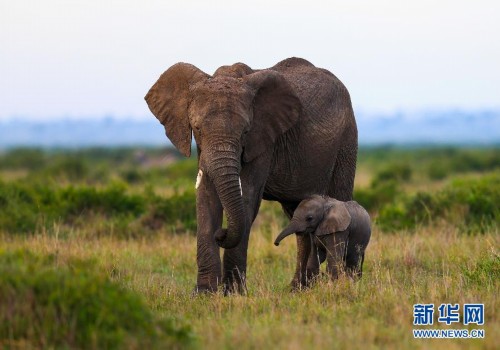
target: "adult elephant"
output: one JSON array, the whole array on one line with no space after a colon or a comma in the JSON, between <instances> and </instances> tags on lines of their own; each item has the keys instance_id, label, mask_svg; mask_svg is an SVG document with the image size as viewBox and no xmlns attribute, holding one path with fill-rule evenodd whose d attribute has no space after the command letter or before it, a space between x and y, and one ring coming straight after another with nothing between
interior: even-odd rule
<instances>
[{"instance_id":1,"label":"adult elephant","mask_svg":"<svg viewBox=\"0 0 500 350\"><path fill-rule=\"evenodd\" d=\"M175 64L162 74L146 95L145 99L151 111L164 126L167 136L182 154L190 157L192 136L194 134L198 152L197 207L197 262L198 266L197 291L215 292L222 281L226 292L244 292L245 286L247 252L250 228L258 212L262 199L279 201L288 217L292 217L294 210L303 199L314 194L324 194L343 201L351 201L357 156L357 129L349 94L344 85L331 73L299 58L289 58L268 69L254 70L242 63L220 67L212 77L192 65L184 63ZM309 237L297 236L298 260L304 250L310 248ZM222 268L218 247L225 248ZM227 217L227 229L222 228L223 210ZM302 277L297 270L294 283L301 283Z\"/></svg>"}]
</instances>

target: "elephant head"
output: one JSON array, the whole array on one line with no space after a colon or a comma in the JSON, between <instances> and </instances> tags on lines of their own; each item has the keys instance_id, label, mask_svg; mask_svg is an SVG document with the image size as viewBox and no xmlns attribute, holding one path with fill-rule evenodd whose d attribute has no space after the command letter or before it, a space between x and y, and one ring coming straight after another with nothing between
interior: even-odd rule
<instances>
[{"instance_id":1,"label":"elephant head","mask_svg":"<svg viewBox=\"0 0 500 350\"><path fill-rule=\"evenodd\" d=\"M299 234L313 234L318 237L325 236L337 232L345 231L349 226L351 222L351 217L344 202L339 201L329 197L315 195L301 202L295 211L289 225L279 234L274 243L277 247L282 239L294 233Z\"/></svg>"},{"instance_id":2,"label":"elephant head","mask_svg":"<svg viewBox=\"0 0 500 350\"><path fill-rule=\"evenodd\" d=\"M239 176L243 162L250 162L266 151L271 149L277 138L297 123L301 109L301 104L289 85L280 73L270 70L253 71L247 66L241 63L228 67L221 67L212 77L190 64L178 63L166 70L151 88L145 97L146 102L154 115L164 125L167 136L178 150L187 157L191 155L191 142L193 133L199 150L199 160L200 174L208 176L213 183L227 217L227 229L220 228L214 235L220 247L229 248L237 246L247 226Z\"/></svg>"}]
</instances>

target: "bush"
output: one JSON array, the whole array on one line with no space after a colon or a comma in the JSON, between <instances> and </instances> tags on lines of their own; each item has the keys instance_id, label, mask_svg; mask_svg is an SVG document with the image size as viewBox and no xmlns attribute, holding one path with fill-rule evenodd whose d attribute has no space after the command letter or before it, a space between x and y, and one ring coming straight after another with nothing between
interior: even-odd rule
<instances>
[{"instance_id":1,"label":"bush","mask_svg":"<svg viewBox=\"0 0 500 350\"><path fill-rule=\"evenodd\" d=\"M120 174L121 178L128 183L133 184L139 183L143 181L144 177L143 173L136 168L128 168L128 169L121 171Z\"/></svg>"},{"instance_id":2,"label":"bush","mask_svg":"<svg viewBox=\"0 0 500 350\"><path fill-rule=\"evenodd\" d=\"M369 212L373 212L378 210L386 204L394 201L398 194L399 190L397 182L393 180L389 181L383 182L378 182L376 185L372 184L369 188L365 189L355 189L354 195L354 199L366 208Z\"/></svg>"},{"instance_id":3,"label":"bush","mask_svg":"<svg viewBox=\"0 0 500 350\"><path fill-rule=\"evenodd\" d=\"M145 225L151 229L158 229L165 225L168 225L175 228L175 231L179 231L188 230L193 232L196 231L197 224L196 215L196 194L192 191L187 191L181 194L175 194L169 198L165 198L153 195L148 209L148 213L144 216L142 222Z\"/></svg>"},{"instance_id":4,"label":"bush","mask_svg":"<svg viewBox=\"0 0 500 350\"><path fill-rule=\"evenodd\" d=\"M25 232L34 231L37 225L39 218L40 207L39 202L44 201L46 202L52 193L44 188L40 187L32 188L28 184L19 182L7 183L0 181L0 230L7 232Z\"/></svg>"},{"instance_id":5,"label":"bush","mask_svg":"<svg viewBox=\"0 0 500 350\"><path fill-rule=\"evenodd\" d=\"M60 200L60 213L65 217L85 214L86 213L97 213L109 217L120 215L125 216L129 215L138 216L144 212L144 200L141 196L135 195L127 195L125 186L117 184L113 184L101 190L91 187L76 187L70 186L66 188L59 190L57 194Z\"/></svg>"},{"instance_id":6,"label":"bush","mask_svg":"<svg viewBox=\"0 0 500 350\"><path fill-rule=\"evenodd\" d=\"M187 345L193 340L188 327L176 327L171 320L158 319L147 306L140 296L110 281L108 277L98 271L90 261L72 260L62 263L58 261L57 256L39 256L22 250L13 252L0 252L0 345L7 348L20 345L29 348L104 348L108 349L121 348L137 348L141 347L166 348Z\"/></svg>"},{"instance_id":7,"label":"bush","mask_svg":"<svg viewBox=\"0 0 500 350\"><path fill-rule=\"evenodd\" d=\"M90 172L90 168L86 161L82 159L74 157L62 157L49 166L44 170L43 175L49 178L59 180L76 181L80 181L88 177Z\"/></svg>"},{"instance_id":8,"label":"bush","mask_svg":"<svg viewBox=\"0 0 500 350\"><path fill-rule=\"evenodd\" d=\"M43 151L38 149L24 148L17 148L9 151L7 153L0 156L0 169L26 169L32 171L41 169L46 166L47 160L45 155Z\"/></svg>"},{"instance_id":9,"label":"bush","mask_svg":"<svg viewBox=\"0 0 500 350\"><path fill-rule=\"evenodd\" d=\"M186 160L178 161L170 165L166 169L166 175L171 179L189 179L194 182L196 178L198 171L198 163L196 159L190 159Z\"/></svg>"},{"instance_id":10,"label":"bush","mask_svg":"<svg viewBox=\"0 0 500 350\"><path fill-rule=\"evenodd\" d=\"M385 205L380 211L377 220L378 225L383 229L388 230L396 230L413 228L419 224L426 224L428 223L441 212L440 205L434 196L425 192L419 192L413 196L406 197L395 203Z\"/></svg>"},{"instance_id":11,"label":"bush","mask_svg":"<svg viewBox=\"0 0 500 350\"><path fill-rule=\"evenodd\" d=\"M396 163L386 167L375 174L369 188L359 189L355 189L354 195L354 199L364 206L369 212L373 212L377 211L386 204L393 202L399 194L399 183L410 181L412 174L412 170L406 163Z\"/></svg>"},{"instance_id":12,"label":"bush","mask_svg":"<svg viewBox=\"0 0 500 350\"><path fill-rule=\"evenodd\" d=\"M429 166L427 172L427 176L432 180L441 180L445 178L449 175L450 169L440 161L433 161Z\"/></svg>"},{"instance_id":13,"label":"bush","mask_svg":"<svg viewBox=\"0 0 500 350\"><path fill-rule=\"evenodd\" d=\"M101 189L89 186L71 186L60 188L53 188L41 184L17 181L7 183L0 181L0 231L17 234L22 233L34 233L39 229L52 227L55 222L71 225L88 224L89 219L96 218L100 226L96 228L96 234L108 232L124 237L137 236L142 233L143 228L157 230L166 225L173 228L177 231L196 231L196 197L193 190L189 191L166 198L155 195L151 190L143 195L127 194L127 189L125 185L115 183Z\"/></svg>"},{"instance_id":14,"label":"bush","mask_svg":"<svg viewBox=\"0 0 500 350\"><path fill-rule=\"evenodd\" d=\"M125 187L115 184L110 185L104 189L98 190L93 187L86 186L59 188L54 189L44 185L25 182L13 182L5 183L0 181L0 229L6 232L15 233L33 233L39 227L50 227L56 220L65 223L72 223L76 218L97 215L109 218L118 217L126 221L143 213L145 205L142 197L134 195L127 195Z\"/></svg>"},{"instance_id":15,"label":"bush","mask_svg":"<svg viewBox=\"0 0 500 350\"><path fill-rule=\"evenodd\" d=\"M454 223L466 232L481 232L500 221L500 184L500 172L477 179L456 180L442 190L434 194L420 192L412 196L403 196L397 203L387 204L380 211L377 221L381 228L389 230L406 229L412 229L418 224L426 224L435 219L442 219Z\"/></svg>"},{"instance_id":16,"label":"bush","mask_svg":"<svg viewBox=\"0 0 500 350\"><path fill-rule=\"evenodd\" d=\"M378 185L389 181L406 182L410 180L412 175L412 171L409 165L404 163L397 163L389 166L377 173L374 178L372 182L372 187L376 187Z\"/></svg>"}]
</instances>

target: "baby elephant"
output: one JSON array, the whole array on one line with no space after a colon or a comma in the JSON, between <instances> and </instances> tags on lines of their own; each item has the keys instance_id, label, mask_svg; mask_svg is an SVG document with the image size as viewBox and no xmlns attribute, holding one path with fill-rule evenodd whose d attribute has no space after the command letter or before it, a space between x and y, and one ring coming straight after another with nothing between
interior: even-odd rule
<instances>
[{"instance_id":1,"label":"baby elephant","mask_svg":"<svg viewBox=\"0 0 500 350\"><path fill-rule=\"evenodd\" d=\"M344 202L325 196L315 195L302 201L296 209L289 225L279 235L274 243L277 247L281 240L295 232L304 243L299 246L305 249L298 249L296 271L291 287L295 289L307 286L320 273L319 265L327 259L327 271L333 279L337 278L340 272L345 268L345 272L352 277L361 277L365 250L369 242L371 234L371 224L369 215L366 210L355 201Z\"/></svg>"}]
</instances>

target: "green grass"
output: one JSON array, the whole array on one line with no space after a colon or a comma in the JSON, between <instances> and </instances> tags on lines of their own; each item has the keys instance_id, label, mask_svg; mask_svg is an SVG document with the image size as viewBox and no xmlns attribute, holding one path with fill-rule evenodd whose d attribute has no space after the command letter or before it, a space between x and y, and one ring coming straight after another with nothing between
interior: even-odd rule
<instances>
[{"instance_id":1,"label":"green grass","mask_svg":"<svg viewBox=\"0 0 500 350\"><path fill-rule=\"evenodd\" d=\"M411 195L399 193L398 198L388 202L381 208L377 221L381 228L388 231L393 230L414 228L418 225L432 225L440 221L452 222L455 226L459 226L463 231L474 234L484 232L490 227L495 227L500 220L500 171L477 178L455 180L440 190L433 193L420 191Z\"/></svg>"},{"instance_id":2,"label":"green grass","mask_svg":"<svg viewBox=\"0 0 500 350\"><path fill-rule=\"evenodd\" d=\"M53 252L35 254L26 249L0 251L0 320L0 345L7 348L13 346L40 348L86 348L95 349L104 348L111 349L148 347L159 348L165 346L178 347L191 344L190 329L186 326L177 329L171 320L158 318L145 303L142 296L112 281L106 272L97 270L92 262L59 255L57 251Z\"/></svg>"},{"instance_id":3,"label":"green grass","mask_svg":"<svg viewBox=\"0 0 500 350\"><path fill-rule=\"evenodd\" d=\"M497 348L496 334L500 334L500 283L500 236L498 231L499 173L497 160L498 149L461 149L415 150L383 149L361 150L355 190L355 198L369 209L375 221L372 239L366 253L363 278L357 283L345 278L333 282L323 275L313 288L297 293L290 293L289 285L295 266L296 243L291 239L276 247L271 243L287 222L277 203L264 202L252 230L248 259L248 296L192 296L196 278L195 197L193 188L197 170L195 158L170 164L177 154L149 149L138 155L135 150L97 150L75 152L16 150L0 156L0 348L151 348L250 349L261 348L312 349L320 348L357 349ZM475 303L485 303L485 326L480 328L486 331L486 339L451 339L417 340L413 338L413 303ZM462 325L447 326L435 322L434 326L421 328L467 328ZM441 164L441 175L430 172L436 162Z\"/></svg>"},{"instance_id":4,"label":"green grass","mask_svg":"<svg viewBox=\"0 0 500 350\"><path fill-rule=\"evenodd\" d=\"M444 227L418 230L411 235L406 233L384 234L376 228L367 252L363 279L356 283L344 278L336 282L323 278L312 289L297 293L289 292L288 284L293 274L295 247L293 239L278 248L257 228L251 238L249 253L248 282L249 296L191 296L196 274L195 257L196 242L194 238L184 235L168 235L129 241L114 238L84 239L76 237L63 240L44 235L26 238L20 237L4 239L0 245L2 251L28 250L37 256L57 256L60 261L70 261L74 259L93 261L101 273L115 285L143 298L155 317L169 319L176 325L188 326L198 339L187 346L212 349L232 348L237 344L242 348L272 347L283 348L423 348L447 346L453 348L494 348L496 341L494 334L500 332L500 321L498 316L500 264L498 249L500 242L498 232L490 231L479 237L461 234L456 228ZM485 304L486 319L485 324L486 338L481 340L414 340L412 336L412 308L414 303L461 303L480 302ZM102 300L94 301L100 305L110 302L111 313L120 312L112 309L115 303L122 303L121 299L105 298L106 291L99 294ZM33 342L33 335L28 335L26 341ZM45 268L43 264L38 269L42 275ZM65 303L63 293L56 296Z\"/></svg>"}]
</instances>

